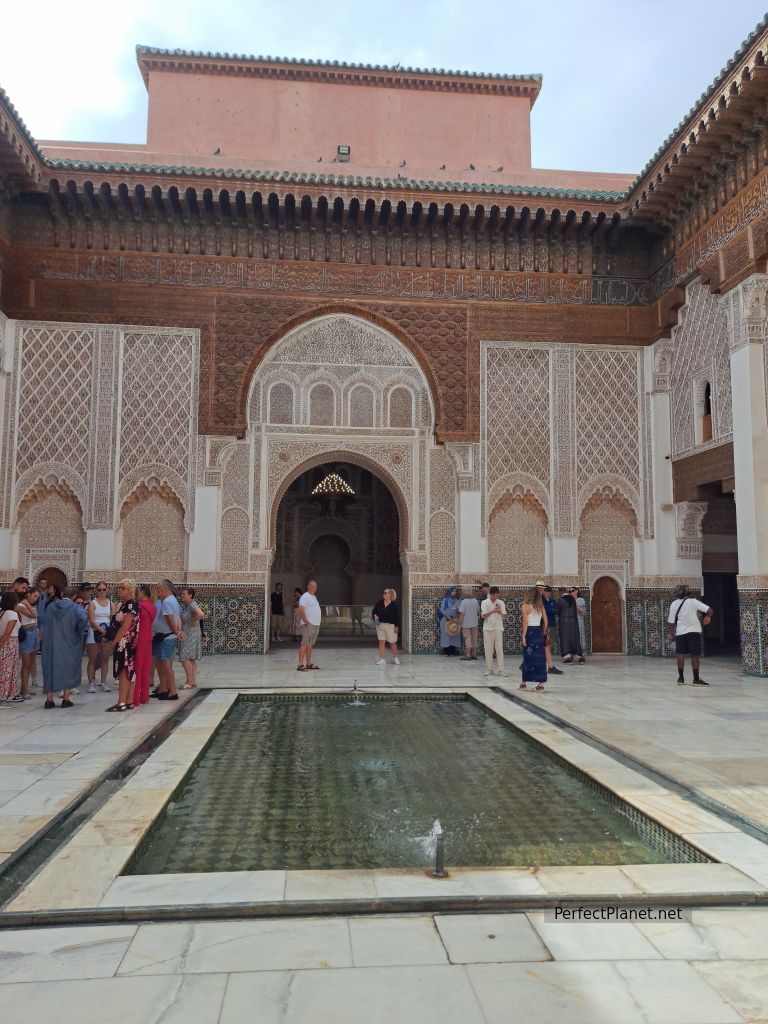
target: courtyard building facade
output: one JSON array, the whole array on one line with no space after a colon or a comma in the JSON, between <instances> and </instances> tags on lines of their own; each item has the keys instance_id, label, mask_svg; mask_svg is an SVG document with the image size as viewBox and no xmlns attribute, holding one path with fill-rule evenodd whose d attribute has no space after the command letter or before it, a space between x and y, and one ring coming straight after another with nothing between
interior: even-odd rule
<instances>
[{"instance_id":1,"label":"courtyard building facade","mask_svg":"<svg viewBox=\"0 0 768 1024\"><path fill-rule=\"evenodd\" d=\"M282 60L137 48L138 65L149 92L147 143L130 145L33 140L5 93L0 98L0 578L173 580L193 585L210 621L205 644L213 653L263 653L269 642L268 597L278 580L288 595L314 577L320 601L355 626L387 587L396 588L403 610L403 645L416 654L440 647L435 608L449 584L475 586L486 577L502 589L508 646L519 643L519 605L537 578L580 588L590 601L590 650L666 656L665 620L671 589L685 581L716 610L706 641L711 649L739 649L746 672L768 675L768 210L768 22L761 24L638 176L532 169L529 121L542 78Z\"/></svg>"}]
</instances>

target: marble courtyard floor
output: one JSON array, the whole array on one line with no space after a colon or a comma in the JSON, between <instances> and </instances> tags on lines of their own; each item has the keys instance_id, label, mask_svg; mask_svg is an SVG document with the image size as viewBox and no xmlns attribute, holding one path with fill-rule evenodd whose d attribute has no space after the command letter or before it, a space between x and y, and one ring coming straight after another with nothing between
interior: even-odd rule
<instances>
[{"instance_id":1,"label":"marble courtyard floor","mask_svg":"<svg viewBox=\"0 0 768 1024\"><path fill-rule=\"evenodd\" d=\"M442 883L398 872L264 872L245 877L199 876L197 889L173 900L180 876L165 876L163 891L148 897L147 882L164 876L99 876L111 832L129 827L113 813L98 834L86 823L69 849L44 867L0 914L0 1016L11 1024L50 1020L58 1024L177 1024L396 1024L413 1021L429 1024L604 1024L715 1024L768 1018L768 861L768 846L759 839L768 828L768 687L765 680L742 676L737 663L704 661L702 672L711 688L677 687L671 661L603 656L554 678L543 695L519 692L516 657L508 658L509 678L484 678L483 663L402 655L402 666L375 667L375 649L317 646L318 673L296 673L296 645L284 643L266 657L224 656L205 659L198 674L201 688L214 690L116 794L126 807L141 787L158 796L186 770L178 753L203 742L240 691L301 689L477 690L476 698L692 841L721 864L498 870L497 890L531 896L572 893L634 898L667 892L697 894L684 921L669 923L555 923L546 912L525 907L507 912L330 913L285 918L184 920L183 905L265 899L340 899L354 892L377 898L422 893L437 885L446 893L483 892L470 868ZM149 706L118 716L102 714L114 696L82 692L71 711L43 711L40 697L0 715L0 860L11 859L95 785L183 702ZM53 907L128 907L149 907L141 920L9 928L16 911ZM175 903L182 919L153 921L151 907ZM730 892L752 906L715 905ZM488 690L489 685L508 690L514 702ZM534 713L540 709L570 729ZM609 748L627 755L616 762Z\"/></svg>"}]
</instances>

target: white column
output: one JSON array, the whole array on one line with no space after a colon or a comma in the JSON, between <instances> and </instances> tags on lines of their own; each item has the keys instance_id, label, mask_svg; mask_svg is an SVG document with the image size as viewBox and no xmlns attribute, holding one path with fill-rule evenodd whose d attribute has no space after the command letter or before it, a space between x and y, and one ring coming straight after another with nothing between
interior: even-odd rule
<instances>
[{"instance_id":1,"label":"white column","mask_svg":"<svg viewBox=\"0 0 768 1024\"><path fill-rule=\"evenodd\" d=\"M488 570L487 538L481 536L481 491L459 490L457 503L458 571L463 574L486 574Z\"/></svg>"},{"instance_id":2,"label":"white column","mask_svg":"<svg viewBox=\"0 0 768 1024\"><path fill-rule=\"evenodd\" d=\"M445 445L446 453L451 457L456 469L458 490L456 504L457 569L460 574L485 575L488 570L488 558L487 539L482 536L482 506L481 491L473 489L475 485L474 447L471 443L461 442L450 442Z\"/></svg>"},{"instance_id":3,"label":"white column","mask_svg":"<svg viewBox=\"0 0 768 1024\"><path fill-rule=\"evenodd\" d=\"M556 576L569 576L578 577L579 568L578 563L578 537L547 537L547 555L545 562L547 575Z\"/></svg>"},{"instance_id":4,"label":"white column","mask_svg":"<svg viewBox=\"0 0 768 1024\"><path fill-rule=\"evenodd\" d=\"M754 275L729 294L729 336L733 418L733 437L739 568L739 576L768 575L768 429L764 348L766 338L765 319L765 305L768 294L768 275Z\"/></svg>"},{"instance_id":5,"label":"white column","mask_svg":"<svg viewBox=\"0 0 768 1024\"><path fill-rule=\"evenodd\" d=\"M85 536L84 572L87 573L94 570L112 570L120 565L120 559L116 557L117 552L115 547L116 533L111 530L103 530L94 529L86 531Z\"/></svg>"},{"instance_id":6,"label":"white column","mask_svg":"<svg viewBox=\"0 0 768 1024\"><path fill-rule=\"evenodd\" d=\"M188 553L188 572L216 572L219 531L219 500L221 488L216 486L198 486L196 490L195 507L195 529L189 534Z\"/></svg>"},{"instance_id":7,"label":"white column","mask_svg":"<svg viewBox=\"0 0 768 1024\"><path fill-rule=\"evenodd\" d=\"M672 339L662 339L646 350L645 378L651 384L649 398L649 421L645 428L650 432L651 452L650 468L651 498L653 505L654 537L635 542L635 575L642 577L658 576L701 577L701 545L700 516L697 524L688 514L691 510L680 510L674 505L671 451L670 384L673 346Z\"/></svg>"}]
</instances>

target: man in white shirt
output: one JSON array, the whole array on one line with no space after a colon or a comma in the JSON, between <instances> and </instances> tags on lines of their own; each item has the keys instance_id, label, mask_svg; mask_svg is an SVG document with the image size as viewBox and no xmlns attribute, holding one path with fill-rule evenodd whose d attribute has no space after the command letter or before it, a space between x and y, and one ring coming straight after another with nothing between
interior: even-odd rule
<instances>
[{"instance_id":1,"label":"man in white shirt","mask_svg":"<svg viewBox=\"0 0 768 1024\"><path fill-rule=\"evenodd\" d=\"M316 597L317 585L316 581L308 581L307 590L300 599L297 611L302 623L301 641L299 651L299 658L298 671L315 670L319 667L312 662L312 649L317 639L321 618L321 608Z\"/></svg>"},{"instance_id":2,"label":"man in white shirt","mask_svg":"<svg viewBox=\"0 0 768 1024\"><path fill-rule=\"evenodd\" d=\"M668 634L670 643L674 640L677 657L678 676L677 685L684 685L685 654L690 655L694 686L708 686L706 682L699 678L699 660L701 652L701 642L702 624L698 616L699 611L704 613L703 624L707 625L711 620L713 609L695 598L689 596L689 588L684 584L677 587L674 593L674 599L670 607L668 619Z\"/></svg>"},{"instance_id":3,"label":"man in white shirt","mask_svg":"<svg viewBox=\"0 0 768 1024\"><path fill-rule=\"evenodd\" d=\"M499 587L491 587L488 598L483 601L481 607L481 612L483 620L483 634L486 664L485 676L493 676L493 656L495 651L497 660L499 676L508 676L504 669L504 656L503 647L504 623L507 616L505 603L498 599Z\"/></svg>"}]
</instances>

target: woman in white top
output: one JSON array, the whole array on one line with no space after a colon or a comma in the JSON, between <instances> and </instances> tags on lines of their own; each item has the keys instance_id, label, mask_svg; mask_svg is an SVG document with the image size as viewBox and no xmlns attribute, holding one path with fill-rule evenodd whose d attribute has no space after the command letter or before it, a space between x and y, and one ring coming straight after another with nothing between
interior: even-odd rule
<instances>
[{"instance_id":1,"label":"woman in white top","mask_svg":"<svg viewBox=\"0 0 768 1024\"><path fill-rule=\"evenodd\" d=\"M541 692L547 679L546 642L546 631L548 622L540 591L534 586L528 593L522 607L522 644L523 648L522 679L519 689L525 690L527 682L536 682L535 690Z\"/></svg>"},{"instance_id":2,"label":"woman in white top","mask_svg":"<svg viewBox=\"0 0 768 1024\"><path fill-rule=\"evenodd\" d=\"M103 581L98 581L96 588L96 596L90 603L87 610L90 625L88 630L87 641L88 663L87 668L88 688L87 692L91 693L95 692L95 678L97 658L101 652L101 681L98 687L105 692L112 692L106 684L106 679L109 667L109 652L106 646L102 646L105 641L105 633L117 606L110 601L107 595L107 584Z\"/></svg>"},{"instance_id":3,"label":"woman in white top","mask_svg":"<svg viewBox=\"0 0 768 1024\"><path fill-rule=\"evenodd\" d=\"M18 654L18 637L20 622L16 609L18 601L18 596L13 590L0 595L0 708L12 708L16 695L16 685Z\"/></svg>"},{"instance_id":4,"label":"woman in white top","mask_svg":"<svg viewBox=\"0 0 768 1024\"><path fill-rule=\"evenodd\" d=\"M24 700L31 699L32 694L29 687L30 675L34 676L34 672L37 651L39 646L39 634L37 616L37 607L41 591L36 587L32 587L17 606L16 610L20 617L20 623L25 631L24 639L19 641L19 650L21 658L21 692L18 699Z\"/></svg>"}]
</instances>

